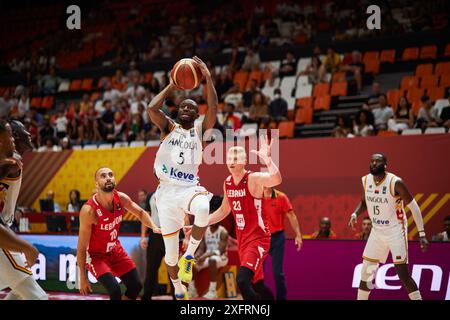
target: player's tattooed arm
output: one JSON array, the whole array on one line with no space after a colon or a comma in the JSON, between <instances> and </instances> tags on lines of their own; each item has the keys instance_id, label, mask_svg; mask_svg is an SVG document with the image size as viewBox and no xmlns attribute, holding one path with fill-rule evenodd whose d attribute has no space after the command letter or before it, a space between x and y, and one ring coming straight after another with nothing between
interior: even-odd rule
<instances>
[{"instance_id":1,"label":"player's tattooed arm","mask_svg":"<svg viewBox=\"0 0 450 320\"><path fill-rule=\"evenodd\" d=\"M206 99L208 107L202 125L203 132L214 127L215 123L216 123L217 113L218 98L210 72L206 64L198 57L194 55L193 59L199 64L200 70L206 81Z\"/></svg>"},{"instance_id":2,"label":"player's tattooed arm","mask_svg":"<svg viewBox=\"0 0 450 320\"><path fill-rule=\"evenodd\" d=\"M224 195L222 203L220 207L209 216L209 225L215 224L219 222L225 218L231 211L228 200L225 190L225 186L224 189Z\"/></svg>"},{"instance_id":3,"label":"player's tattooed arm","mask_svg":"<svg viewBox=\"0 0 450 320\"><path fill-rule=\"evenodd\" d=\"M367 210L367 208L365 198L365 193L364 186L362 189L361 200L357 206L353 214L351 215L350 220L348 224L353 230L354 228L354 224L356 223L357 219L358 216Z\"/></svg>"},{"instance_id":4,"label":"player's tattooed arm","mask_svg":"<svg viewBox=\"0 0 450 320\"><path fill-rule=\"evenodd\" d=\"M163 105L165 100L175 88L175 84L174 84L172 79L170 77L170 83L159 93L151 100L147 108L147 112L150 119L160 130L162 134L166 134L170 131L170 127L172 123L171 119L165 115L161 109Z\"/></svg>"},{"instance_id":5,"label":"player's tattooed arm","mask_svg":"<svg viewBox=\"0 0 450 320\"><path fill-rule=\"evenodd\" d=\"M87 250L91 235L92 229L92 225L96 223L95 218L95 213L91 206L85 205L81 208L79 217L80 221L78 241L77 248L77 261L80 273L80 293L83 295L89 294L89 292L92 292L92 289L87 278L86 271L86 262Z\"/></svg>"},{"instance_id":6,"label":"player's tattooed arm","mask_svg":"<svg viewBox=\"0 0 450 320\"><path fill-rule=\"evenodd\" d=\"M129 196L121 192L119 192L119 196L122 203L125 209L129 212L135 216L146 226L152 229L154 233L161 233L161 231L156 225L151 218L149 213L143 209L137 204L133 201L131 199Z\"/></svg>"}]
</instances>

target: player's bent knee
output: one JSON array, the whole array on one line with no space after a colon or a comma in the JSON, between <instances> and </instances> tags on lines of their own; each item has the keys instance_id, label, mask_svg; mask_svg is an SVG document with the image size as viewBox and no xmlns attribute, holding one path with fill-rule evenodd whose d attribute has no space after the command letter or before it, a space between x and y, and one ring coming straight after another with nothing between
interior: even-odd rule
<instances>
[{"instance_id":1,"label":"player's bent knee","mask_svg":"<svg viewBox=\"0 0 450 320\"><path fill-rule=\"evenodd\" d=\"M253 275L252 271L246 268L243 268L241 267L238 272L236 278L236 282L240 290L251 287L252 283L252 275Z\"/></svg>"},{"instance_id":2,"label":"player's bent knee","mask_svg":"<svg viewBox=\"0 0 450 320\"><path fill-rule=\"evenodd\" d=\"M192 201L190 209L191 212L195 215L194 224L195 225L199 227L205 227L208 225L209 219L209 213L210 207L208 197L205 195L197 195Z\"/></svg>"},{"instance_id":3,"label":"player's bent knee","mask_svg":"<svg viewBox=\"0 0 450 320\"><path fill-rule=\"evenodd\" d=\"M48 296L44 290L43 290L32 276L28 276L30 277L27 277L12 289L15 294L19 296L24 300L49 300Z\"/></svg>"},{"instance_id":4,"label":"player's bent knee","mask_svg":"<svg viewBox=\"0 0 450 320\"><path fill-rule=\"evenodd\" d=\"M361 281L366 282L364 283L372 282L374 278L375 273L378 267L378 263L369 261L364 259L363 261L363 265L361 271Z\"/></svg>"}]
</instances>

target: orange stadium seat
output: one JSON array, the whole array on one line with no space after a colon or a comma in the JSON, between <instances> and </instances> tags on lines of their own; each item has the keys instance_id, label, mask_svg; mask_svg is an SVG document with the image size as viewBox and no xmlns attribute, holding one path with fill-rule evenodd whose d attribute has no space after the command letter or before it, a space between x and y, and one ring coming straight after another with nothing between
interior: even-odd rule
<instances>
[{"instance_id":1,"label":"orange stadium seat","mask_svg":"<svg viewBox=\"0 0 450 320\"><path fill-rule=\"evenodd\" d=\"M378 131L377 136L384 137L396 136L399 134L395 131L383 130L379 130L381 131Z\"/></svg>"},{"instance_id":2,"label":"orange stadium seat","mask_svg":"<svg viewBox=\"0 0 450 320\"><path fill-rule=\"evenodd\" d=\"M326 95L329 93L330 88L330 84L328 83L318 83L320 84L316 84L313 91L313 96L316 97Z\"/></svg>"},{"instance_id":3,"label":"orange stadium seat","mask_svg":"<svg viewBox=\"0 0 450 320\"><path fill-rule=\"evenodd\" d=\"M391 89L387 91L387 100L389 105L395 110L397 109L397 107L400 97L403 96L404 92L404 90L398 89Z\"/></svg>"},{"instance_id":4,"label":"orange stadium seat","mask_svg":"<svg viewBox=\"0 0 450 320\"><path fill-rule=\"evenodd\" d=\"M345 79L345 72L335 72L332 77L332 82L344 81Z\"/></svg>"},{"instance_id":5,"label":"orange stadium seat","mask_svg":"<svg viewBox=\"0 0 450 320\"><path fill-rule=\"evenodd\" d=\"M407 91L406 97L409 102L412 103L416 101L420 101L424 94L424 89L422 88L409 88Z\"/></svg>"},{"instance_id":6,"label":"orange stadium seat","mask_svg":"<svg viewBox=\"0 0 450 320\"><path fill-rule=\"evenodd\" d=\"M412 87L418 87L419 79L418 77L414 76L404 76L401 81L400 89L406 90Z\"/></svg>"},{"instance_id":7,"label":"orange stadium seat","mask_svg":"<svg viewBox=\"0 0 450 320\"><path fill-rule=\"evenodd\" d=\"M420 100L418 101L412 102L412 109L414 116L417 116L419 111L422 106L422 102Z\"/></svg>"},{"instance_id":8,"label":"orange stadium seat","mask_svg":"<svg viewBox=\"0 0 450 320\"><path fill-rule=\"evenodd\" d=\"M380 62L377 60L369 60L371 61L364 62L365 66L365 70L363 70L367 73L371 73L378 74L379 72Z\"/></svg>"},{"instance_id":9,"label":"orange stadium seat","mask_svg":"<svg viewBox=\"0 0 450 320\"><path fill-rule=\"evenodd\" d=\"M430 100L435 101L439 99L443 99L445 96L445 87L441 87L434 87L428 88L427 93L430 98Z\"/></svg>"},{"instance_id":10,"label":"orange stadium seat","mask_svg":"<svg viewBox=\"0 0 450 320\"><path fill-rule=\"evenodd\" d=\"M294 121L295 111L296 110L290 109L292 110L288 110L287 115L287 117L289 121Z\"/></svg>"},{"instance_id":11,"label":"orange stadium seat","mask_svg":"<svg viewBox=\"0 0 450 320\"><path fill-rule=\"evenodd\" d=\"M432 75L433 73L433 64L429 63L430 64L421 64L417 65L415 75L421 77L427 75Z\"/></svg>"},{"instance_id":12,"label":"orange stadium seat","mask_svg":"<svg viewBox=\"0 0 450 320\"><path fill-rule=\"evenodd\" d=\"M284 121L280 122L278 127L279 133L279 137L282 138L292 138L294 137L295 123L294 121Z\"/></svg>"},{"instance_id":13,"label":"orange stadium seat","mask_svg":"<svg viewBox=\"0 0 450 320\"><path fill-rule=\"evenodd\" d=\"M412 47L408 48L405 48L402 55L402 60L405 61L410 61L417 60L419 56L419 48L417 47Z\"/></svg>"},{"instance_id":14,"label":"orange stadium seat","mask_svg":"<svg viewBox=\"0 0 450 320\"><path fill-rule=\"evenodd\" d=\"M297 109L295 117L295 123L298 124L308 124L312 123L313 117L313 109L310 107L302 107Z\"/></svg>"},{"instance_id":15,"label":"orange stadium seat","mask_svg":"<svg viewBox=\"0 0 450 320\"><path fill-rule=\"evenodd\" d=\"M149 72L145 73L145 79L148 84L150 84L153 78L153 74L152 72Z\"/></svg>"},{"instance_id":16,"label":"orange stadium seat","mask_svg":"<svg viewBox=\"0 0 450 320\"><path fill-rule=\"evenodd\" d=\"M262 79L262 75L261 71L257 70L253 70L252 72L251 70L247 83L246 87L247 89L250 85L251 80L256 80L257 82L257 86L260 87Z\"/></svg>"},{"instance_id":17,"label":"orange stadium seat","mask_svg":"<svg viewBox=\"0 0 450 320\"><path fill-rule=\"evenodd\" d=\"M245 71L239 71L235 73L234 78L234 82L239 84L240 88L240 90L242 93L245 89L249 75L249 72Z\"/></svg>"},{"instance_id":18,"label":"orange stadium seat","mask_svg":"<svg viewBox=\"0 0 450 320\"><path fill-rule=\"evenodd\" d=\"M363 59L363 63L367 64L365 63L372 61L378 61L379 59L379 52L377 51L367 51L369 52L365 52Z\"/></svg>"},{"instance_id":19,"label":"orange stadium seat","mask_svg":"<svg viewBox=\"0 0 450 320\"><path fill-rule=\"evenodd\" d=\"M90 97L90 101L93 102L94 102L100 98L101 98L102 94L101 92L93 92Z\"/></svg>"},{"instance_id":20,"label":"orange stadium seat","mask_svg":"<svg viewBox=\"0 0 450 320\"><path fill-rule=\"evenodd\" d=\"M330 108L331 100L331 96L329 95L323 95L316 98L314 102L314 110L329 110Z\"/></svg>"},{"instance_id":21,"label":"orange stadium seat","mask_svg":"<svg viewBox=\"0 0 450 320\"><path fill-rule=\"evenodd\" d=\"M301 97L303 98L298 98L296 101L296 105L297 107L312 108L313 104L313 97Z\"/></svg>"},{"instance_id":22,"label":"orange stadium seat","mask_svg":"<svg viewBox=\"0 0 450 320\"><path fill-rule=\"evenodd\" d=\"M331 96L346 96L347 94L347 82L336 82L334 84L333 82L331 89L331 93L330 91Z\"/></svg>"},{"instance_id":23,"label":"orange stadium seat","mask_svg":"<svg viewBox=\"0 0 450 320\"><path fill-rule=\"evenodd\" d=\"M35 107L40 108L42 103L42 98L40 97L33 97L31 100L30 105L31 107Z\"/></svg>"},{"instance_id":24,"label":"orange stadium seat","mask_svg":"<svg viewBox=\"0 0 450 320\"><path fill-rule=\"evenodd\" d=\"M50 109L53 108L54 104L54 97L52 96L45 96L42 101L41 107L44 108Z\"/></svg>"},{"instance_id":25,"label":"orange stadium seat","mask_svg":"<svg viewBox=\"0 0 450 320\"><path fill-rule=\"evenodd\" d=\"M70 85L70 91L74 91L79 90L81 89L82 81L83 80L73 80Z\"/></svg>"},{"instance_id":26,"label":"orange stadium seat","mask_svg":"<svg viewBox=\"0 0 450 320\"><path fill-rule=\"evenodd\" d=\"M446 45L444 52L444 56L446 57L450 56L450 43Z\"/></svg>"},{"instance_id":27,"label":"orange stadium seat","mask_svg":"<svg viewBox=\"0 0 450 320\"><path fill-rule=\"evenodd\" d=\"M446 74L450 74L450 62L440 62L436 64L435 73L435 74L440 75Z\"/></svg>"},{"instance_id":28,"label":"orange stadium seat","mask_svg":"<svg viewBox=\"0 0 450 320\"><path fill-rule=\"evenodd\" d=\"M438 76L436 75L426 75L421 78L420 85L421 88L428 88L437 86L438 82Z\"/></svg>"},{"instance_id":29,"label":"orange stadium seat","mask_svg":"<svg viewBox=\"0 0 450 320\"><path fill-rule=\"evenodd\" d=\"M420 59L436 59L437 51L437 46L435 45L429 45L431 46L427 46L421 47L420 54Z\"/></svg>"},{"instance_id":30,"label":"orange stadium seat","mask_svg":"<svg viewBox=\"0 0 450 320\"><path fill-rule=\"evenodd\" d=\"M446 74L441 75L440 80L440 86L446 87L450 87L450 73Z\"/></svg>"},{"instance_id":31,"label":"orange stadium seat","mask_svg":"<svg viewBox=\"0 0 450 320\"><path fill-rule=\"evenodd\" d=\"M91 78L85 78L87 79L83 79L81 86L82 91L83 90L87 90L88 91L92 90L93 83L93 79Z\"/></svg>"},{"instance_id":32,"label":"orange stadium seat","mask_svg":"<svg viewBox=\"0 0 450 320\"><path fill-rule=\"evenodd\" d=\"M381 52L380 59L380 63L383 62L387 62L394 63L395 61L395 53L396 53L394 49L390 49L392 50L384 50Z\"/></svg>"}]
</instances>

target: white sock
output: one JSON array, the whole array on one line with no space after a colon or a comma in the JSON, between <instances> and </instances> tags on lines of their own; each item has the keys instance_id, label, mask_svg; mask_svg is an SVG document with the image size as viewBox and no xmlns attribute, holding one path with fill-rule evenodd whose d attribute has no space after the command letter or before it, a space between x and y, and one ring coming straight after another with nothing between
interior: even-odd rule
<instances>
[{"instance_id":1,"label":"white sock","mask_svg":"<svg viewBox=\"0 0 450 320\"><path fill-rule=\"evenodd\" d=\"M170 278L174 287L175 291L175 294L180 295L178 294L183 294L184 292L182 286L181 279L178 279L180 278L173 280L175 279Z\"/></svg>"},{"instance_id":2,"label":"white sock","mask_svg":"<svg viewBox=\"0 0 450 320\"><path fill-rule=\"evenodd\" d=\"M209 291L215 291L216 289L216 282L211 281L209 287Z\"/></svg>"},{"instance_id":3,"label":"white sock","mask_svg":"<svg viewBox=\"0 0 450 320\"><path fill-rule=\"evenodd\" d=\"M422 298L419 290L417 290L408 294L411 301L412 300L422 300Z\"/></svg>"},{"instance_id":4,"label":"white sock","mask_svg":"<svg viewBox=\"0 0 450 320\"><path fill-rule=\"evenodd\" d=\"M184 255L185 256L189 256L187 255L193 256L199 245L201 241L202 240L198 240L194 239L191 235L189 242L188 247Z\"/></svg>"},{"instance_id":5,"label":"white sock","mask_svg":"<svg viewBox=\"0 0 450 320\"><path fill-rule=\"evenodd\" d=\"M358 289L357 298L357 300L368 300L369 298L370 291L366 291L364 290Z\"/></svg>"}]
</instances>

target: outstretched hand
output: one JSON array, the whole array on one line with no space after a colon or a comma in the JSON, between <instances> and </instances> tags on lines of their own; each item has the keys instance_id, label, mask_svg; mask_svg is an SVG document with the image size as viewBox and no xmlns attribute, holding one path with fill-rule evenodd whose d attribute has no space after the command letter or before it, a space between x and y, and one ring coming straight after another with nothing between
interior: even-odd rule
<instances>
[{"instance_id":1,"label":"outstretched hand","mask_svg":"<svg viewBox=\"0 0 450 320\"><path fill-rule=\"evenodd\" d=\"M209 79L211 78L211 75L209 70L207 66L199 57L195 56L192 59L198 64L201 72L204 78L208 80Z\"/></svg>"},{"instance_id":2,"label":"outstretched hand","mask_svg":"<svg viewBox=\"0 0 450 320\"><path fill-rule=\"evenodd\" d=\"M273 139L268 145L268 138L266 134L265 136L261 136L259 151L255 150L251 150L251 153L255 154L266 164L268 164L271 160L271 150Z\"/></svg>"}]
</instances>

